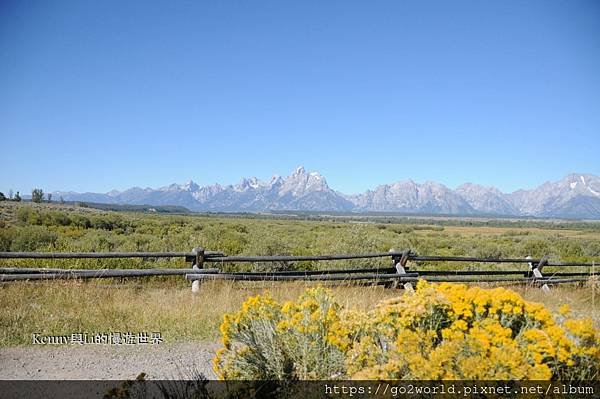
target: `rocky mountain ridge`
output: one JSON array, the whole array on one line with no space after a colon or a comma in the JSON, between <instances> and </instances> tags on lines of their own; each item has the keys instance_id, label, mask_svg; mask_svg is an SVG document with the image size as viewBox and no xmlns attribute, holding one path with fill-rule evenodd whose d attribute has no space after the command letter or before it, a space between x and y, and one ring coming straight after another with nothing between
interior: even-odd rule
<instances>
[{"instance_id":1,"label":"rocky mountain ridge","mask_svg":"<svg viewBox=\"0 0 600 399\"><path fill-rule=\"evenodd\" d=\"M558 181L545 183L534 189L503 193L496 188L466 183L453 190L439 183L430 181L420 184L410 180L380 186L360 194L345 195L330 188L325 178L319 172L308 172L302 167L298 167L291 175L284 177L275 175L269 181L261 181L255 177L245 178L235 185L216 185L200 186L191 180L183 184L174 184L156 189L135 187L122 191L114 190L104 194L94 193L54 192L54 198L62 197L66 200L138 205L179 205L195 211L246 212L293 210L300 211L387 212L459 215L490 215L588 219L600 219L600 177L589 174L570 174Z\"/></svg>"}]
</instances>

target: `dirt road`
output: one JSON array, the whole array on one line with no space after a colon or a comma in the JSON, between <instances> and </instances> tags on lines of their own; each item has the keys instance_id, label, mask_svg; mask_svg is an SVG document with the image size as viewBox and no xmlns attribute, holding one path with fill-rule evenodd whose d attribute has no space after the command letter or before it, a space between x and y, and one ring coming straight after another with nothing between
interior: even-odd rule
<instances>
[{"instance_id":1,"label":"dirt road","mask_svg":"<svg viewBox=\"0 0 600 399\"><path fill-rule=\"evenodd\" d=\"M77 346L67 345L53 347L49 346L0 347L0 379L6 380L39 379L57 380L62 379L76 380L97 379L109 380L126 379L133 379L142 372L146 373L148 379L183 379L190 378L194 372L199 372L209 379L216 378L211 366L211 361L219 345L215 343L183 343L173 344L122 346L96 345Z\"/></svg>"}]
</instances>

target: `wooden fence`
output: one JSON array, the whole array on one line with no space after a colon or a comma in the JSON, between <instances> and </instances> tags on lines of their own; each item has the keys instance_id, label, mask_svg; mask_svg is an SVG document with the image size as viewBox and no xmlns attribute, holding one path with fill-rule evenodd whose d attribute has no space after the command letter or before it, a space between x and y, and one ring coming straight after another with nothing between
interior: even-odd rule
<instances>
[{"instance_id":1,"label":"wooden fence","mask_svg":"<svg viewBox=\"0 0 600 399\"><path fill-rule=\"evenodd\" d=\"M426 256L416 254L409 250L377 253L297 256L227 256L221 252L207 251L200 247L188 252L116 252L98 253L94 252L68 253L0 252L0 259L91 259L114 258L184 258L192 268L175 269L171 268L153 269L74 269L11 267L0 268L0 281L38 280L55 279L123 278L174 275L181 275L192 282L192 292L200 291L200 281L209 280L255 281L361 281L408 289L413 289L412 284L419 279L440 282L465 282L469 283L486 282L539 285L543 290L548 291L551 284L583 282L595 274L595 262L588 263L576 262L553 262L544 257L535 259L530 257L520 258L489 258L450 256ZM327 261L360 259L391 258L390 267L346 269L301 270L266 272L246 272L227 273L217 266L229 263ZM488 269L468 270L423 270L419 267L424 262L470 262L482 264L508 264L527 265L525 269L492 270ZM586 271L560 271L542 274L544 267L557 267L561 269L571 267L590 268ZM205 268L209 264L217 267Z\"/></svg>"}]
</instances>

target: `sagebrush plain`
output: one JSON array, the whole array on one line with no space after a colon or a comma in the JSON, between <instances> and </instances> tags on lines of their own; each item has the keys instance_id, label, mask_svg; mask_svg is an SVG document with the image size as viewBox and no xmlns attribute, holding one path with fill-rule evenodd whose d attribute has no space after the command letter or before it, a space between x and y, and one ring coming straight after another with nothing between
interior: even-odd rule
<instances>
[{"instance_id":1,"label":"sagebrush plain","mask_svg":"<svg viewBox=\"0 0 600 399\"><path fill-rule=\"evenodd\" d=\"M212 215L171 215L103 211L75 205L16 203L0 202L0 251L51 251L55 252L94 251L188 251L198 246L232 255L268 255L281 254L300 255L379 252L409 248L422 255L452 255L498 257L548 256L553 260L589 262L600 259L600 223L594 222L442 219L436 218L356 216ZM234 311L250 295L268 291L278 300L293 299L314 283L245 283L217 282L203 283L200 293L193 296L188 282L180 276L150 278L0 283L0 346L30 345L33 332L48 335L68 335L75 332L161 332L166 342L191 341L215 341L219 335L218 328L224 313ZM554 310L566 302L578 316L591 316L598 325L598 280L593 277L583 284L553 288L551 296L534 287L512 287L527 299L542 302ZM172 268L190 267L181 259L108 259L20 260L0 259L0 267L123 268L165 267ZM287 270L389 266L389 259L326 262L211 264L225 270ZM377 286L344 284L330 287L336 299L346 306L367 309L384 299L400 295L402 291ZM468 263L432 263L414 264L417 269L474 269L482 266ZM487 265L499 269L507 265Z\"/></svg>"}]
</instances>

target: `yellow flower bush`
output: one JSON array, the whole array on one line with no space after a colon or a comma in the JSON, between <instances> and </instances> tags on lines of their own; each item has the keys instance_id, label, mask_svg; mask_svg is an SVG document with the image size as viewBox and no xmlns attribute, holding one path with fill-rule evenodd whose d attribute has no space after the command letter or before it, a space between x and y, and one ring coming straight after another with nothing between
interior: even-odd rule
<instances>
[{"instance_id":1,"label":"yellow flower bush","mask_svg":"<svg viewBox=\"0 0 600 399\"><path fill-rule=\"evenodd\" d=\"M219 377L225 379L267 380L272 379L325 379L338 378L340 370L344 369L344 352L335 344L337 335L333 333L333 327L339 325L341 310L323 288L307 290L296 302L287 302L282 305L276 302L268 295L251 297L242 306L241 310L234 314L226 314L220 328L224 347L218 351L213 363L213 367Z\"/></svg>"},{"instance_id":2,"label":"yellow flower bush","mask_svg":"<svg viewBox=\"0 0 600 399\"><path fill-rule=\"evenodd\" d=\"M251 297L235 315L226 315L221 329L224 347L215 358L215 369L221 378L267 379L274 378L328 379L332 378L441 380L448 379L491 380L552 379L579 380L600 378L600 331L594 327L590 319L571 319L569 307L561 306L555 318L542 304L524 301L516 292L503 288L486 289L446 283L436 285L420 281L415 292L382 302L370 312L343 309L332 300L328 292L321 288L309 290L297 301L280 305L267 296Z\"/></svg>"}]
</instances>

